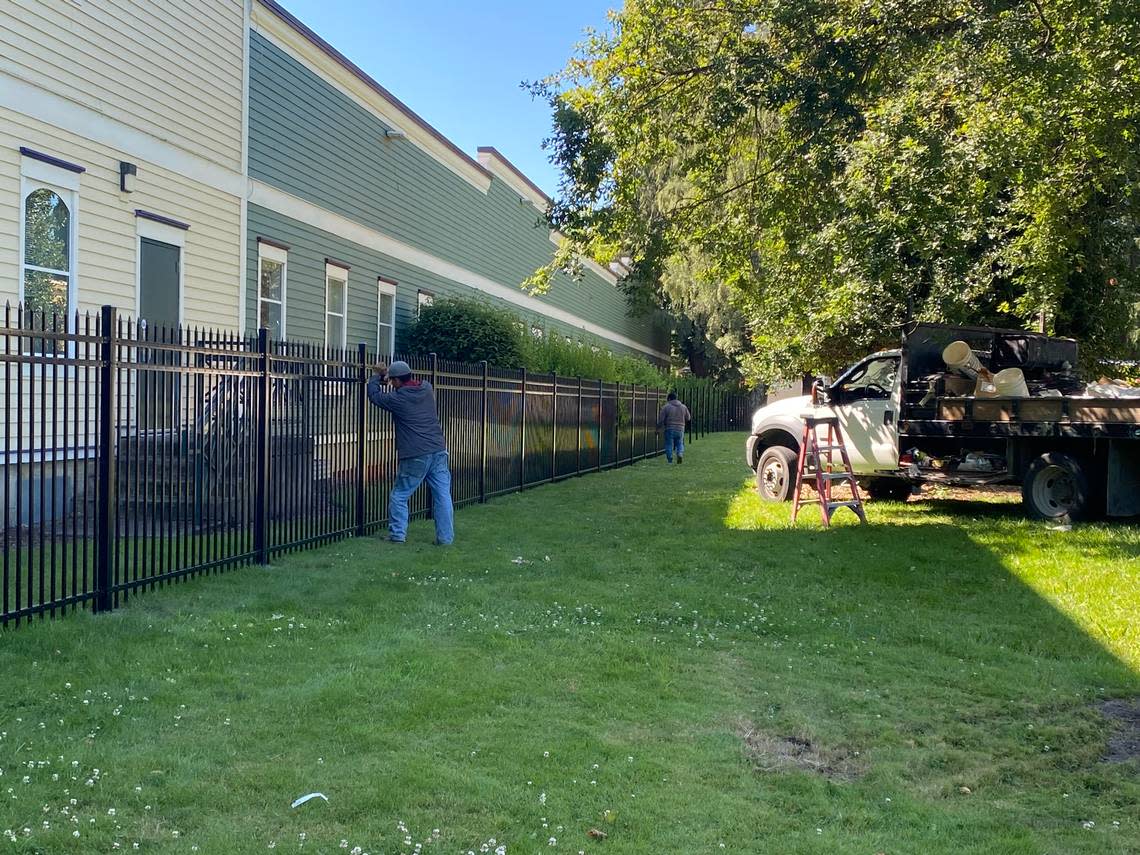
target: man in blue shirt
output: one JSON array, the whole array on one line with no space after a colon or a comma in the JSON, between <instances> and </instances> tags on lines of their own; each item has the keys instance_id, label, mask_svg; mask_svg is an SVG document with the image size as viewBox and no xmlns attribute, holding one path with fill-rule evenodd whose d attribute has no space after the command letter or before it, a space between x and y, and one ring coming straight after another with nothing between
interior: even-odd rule
<instances>
[{"instance_id":1,"label":"man in blue shirt","mask_svg":"<svg viewBox=\"0 0 1140 855\"><path fill-rule=\"evenodd\" d=\"M391 413L394 421L398 468L389 503L389 540L396 543L405 542L409 514L408 501L417 488L426 480L432 493L432 514L435 524L437 545L449 545L454 541L453 508L450 491L451 481L446 447L431 384L414 377L409 364L396 360L391 366L378 365L367 387L368 398L372 404ZM385 380L392 391L384 391Z\"/></svg>"}]
</instances>

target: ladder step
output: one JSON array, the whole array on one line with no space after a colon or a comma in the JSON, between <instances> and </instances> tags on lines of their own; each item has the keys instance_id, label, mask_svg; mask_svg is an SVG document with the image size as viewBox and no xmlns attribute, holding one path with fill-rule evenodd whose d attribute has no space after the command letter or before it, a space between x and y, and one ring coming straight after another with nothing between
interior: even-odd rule
<instances>
[{"instance_id":1,"label":"ladder step","mask_svg":"<svg viewBox=\"0 0 1140 855\"><path fill-rule=\"evenodd\" d=\"M817 447L818 452L841 451L843 446L838 445L821 445Z\"/></svg>"},{"instance_id":2,"label":"ladder step","mask_svg":"<svg viewBox=\"0 0 1140 855\"><path fill-rule=\"evenodd\" d=\"M852 500L848 501L832 502L828 504L829 511L840 508L857 508L862 506L862 503L857 501Z\"/></svg>"},{"instance_id":3,"label":"ladder step","mask_svg":"<svg viewBox=\"0 0 1140 855\"><path fill-rule=\"evenodd\" d=\"M854 476L846 472L825 472L820 475L821 478L826 481L853 481L855 480Z\"/></svg>"}]
</instances>

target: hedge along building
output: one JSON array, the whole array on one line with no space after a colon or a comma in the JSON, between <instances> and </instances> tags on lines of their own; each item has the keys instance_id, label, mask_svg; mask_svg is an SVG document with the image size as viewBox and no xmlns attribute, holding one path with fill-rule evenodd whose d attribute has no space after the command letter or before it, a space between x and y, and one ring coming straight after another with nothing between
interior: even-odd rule
<instances>
[{"instance_id":1,"label":"hedge along building","mask_svg":"<svg viewBox=\"0 0 1140 855\"><path fill-rule=\"evenodd\" d=\"M390 354L422 303L446 296L479 297L511 309L533 328L659 361L668 359L668 330L659 318L632 316L613 272L590 262L580 280L561 277L546 295L530 296L520 286L526 278L551 259L557 236L539 222L550 200L494 148L480 148L477 161L464 153L273 0L254 0L249 37L249 195L244 328L269 327L275 337L311 340L336 349L362 341Z\"/></svg>"}]
</instances>

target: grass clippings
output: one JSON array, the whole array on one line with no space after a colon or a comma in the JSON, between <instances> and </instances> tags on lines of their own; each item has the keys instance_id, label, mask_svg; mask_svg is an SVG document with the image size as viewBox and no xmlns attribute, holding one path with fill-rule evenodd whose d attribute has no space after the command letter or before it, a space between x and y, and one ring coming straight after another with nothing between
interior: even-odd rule
<instances>
[{"instance_id":1,"label":"grass clippings","mask_svg":"<svg viewBox=\"0 0 1140 855\"><path fill-rule=\"evenodd\" d=\"M776 735L762 731L750 722L742 722L738 728L738 733L743 742L746 756L757 771L767 774L791 771L798 771L819 775L833 782L850 782L860 775L859 752L823 747L804 736L786 735Z\"/></svg>"}]
</instances>

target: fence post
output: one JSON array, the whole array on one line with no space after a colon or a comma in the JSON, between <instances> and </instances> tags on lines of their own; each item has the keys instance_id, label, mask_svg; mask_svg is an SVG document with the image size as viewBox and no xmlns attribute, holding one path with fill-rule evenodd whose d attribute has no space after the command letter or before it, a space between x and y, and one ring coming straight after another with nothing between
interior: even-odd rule
<instances>
[{"instance_id":1,"label":"fence post","mask_svg":"<svg viewBox=\"0 0 1140 855\"><path fill-rule=\"evenodd\" d=\"M705 439L709 431L709 390L707 383L701 394L701 401L703 401L701 408L701 439Z\"/></svg>"},{"instance_id":2,"label":"fence post","mask_svg":"<svg viewBox=\"0 0 1140 855\"><path fill-rule=\"evenodd\" d=\"M557 442L558 402L557 398L558 384L558 377L556 372L552 372L552 437L551 460L552 469L551 480L552 483L557 479Z\"/></svg>"},{"instance_id":3,"label":"fence post","mask_svg":"<svg viewBox=\"0 0 1140 855\"><path fill-rule=\"evenodd\" d=\"M614 449L614 457L613 464L615 468L620 464L621 460L620 437L620 422L621 384L618 380L615 384L614 413L614 432L615 436Z\"/></svg>"},{"instance_id":4,"label":"fence post","mask_svg":"<svg viewBox=\"0 0 1140 855\"><path fill-rule=\"evenodd\" d=\"M631 382L630 432L631 438L629 461L631 465L634 460L636 437L636 384Z\"/></svg>"},{"instance_id":5,"label":"fence post","mask_svg":"<svg viewBox=\"0 0 1140 855\"><path fill-rule=\"evenodd\" d=\"M600 378L597 382L598 400L597 420L598 428L597 440L598 456L598 462L597 471L601 471L603 466L602 453L602 434L603 392L603 382Z\"/></svg>"},{"instance_id":6,"label":"fence post","mask_svg":"<svg viewBox=\"0 0 1140 855\"><path fill-rule=\"evenodd\" d=\"M439 414L440 402L440 397L438 387L438 361L437 354L433 352L429 354L430 369L430 381L435 398L437 411L437 415ZM426 516L429 519L433 519L433 497L429 489Z\"/></svg>"},{"instance_id":7,"label":"fence post","mask_svg":"<svg viewBox=\"0 0 1140 855\"><path fill-rule=\"evenodd\" d=\"M112 571L116 522L116 485L114 479L116 468L116 447L117 397L116 392L118 345L116 336L118 319L116 308L104 305L101 310L101 350L97 477L95 594L94 611L100 612L112 610Z\"/></svg>"},{"instance_id":8,"label":"fence post","mask_svg":"<svg viewBox=\"0 0 1140 855\"><path fill-rule=\"evenodd\" d=\"M269 435L271 384L269 341L269 329L262 327L258 332L258 351L260 358L260 374L258 386L259 405L257 411L255 508L253 542L258 564L269 564L269 511L268 507L269 495L270 446Z\"/></svg>"},{"instance_id":9,"label":"fence post","mask_svg":"<svg viewBox=\"0 0 1140 855\"><path fill-rule=\"evenodd\" d=\"M631 389L631 397L632 405L631 410L632 414L631 421L631 463L638 459L637 450L637 430L638 430L636 405L637 403L637 384L633 383Z\"/></svg>"},{"instance_id":10,"label":"fence post","mask_svg":"<svg viewBox=\"0 0 1140 855\"><path fill-rule=\"evenodd\" d=\"M365 516L366 468L367 390L368 376L366 349L365 343L358 343L359 388L357 394L357 415L358 443L356 459L357 470L356 523L356 536L365 536Z\"/></svg>"},{"instance_id":11,"label":"fence post","mask_svg":"<svg viewBox=\"0 0 1140 855\"><path fill-rule=\"evenodd\" d=\"M581 475L582 469L581 461L582 451L582 418L583 414L582 409L583 400L582 395L583 389L581 375L577 379L578 383L577 394L577 447L576 470L578 475Z\"/></svg>"},{"instance_id":12,"label":"fence post","mask_svg":"<svg viewBox=\"0 0 1140 855\"><path fill-rule=\"evenodd\" d=\"M481 441L481 464L479 484L480 503L486 503L486 480L488 461L488 429L489 407L488 395L489 391L488 384L488 362L484 359L481 363L482 373Z\"/></svg>"},{"instance_id":13,"label":"fence post","mask_svg":"<svg viewBox=\"0 0 1140 855\"><path fill-rule=\"evenodd\" d=\"M526 483L526 419L527 387L527 370L524 366L521 375L520 433L520 467L519 490L525 489Z\"/></svg>"}]
</instances>

